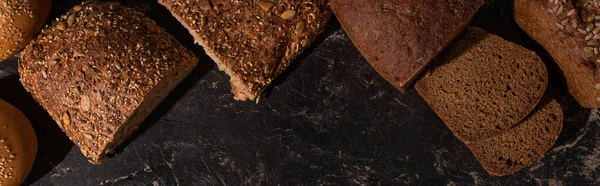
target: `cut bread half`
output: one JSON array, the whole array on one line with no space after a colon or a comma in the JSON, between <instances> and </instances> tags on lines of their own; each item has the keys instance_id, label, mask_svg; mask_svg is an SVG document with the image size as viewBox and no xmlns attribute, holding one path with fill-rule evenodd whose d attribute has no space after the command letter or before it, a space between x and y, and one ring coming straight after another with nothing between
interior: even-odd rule
<instances>
[{"instance_id":1,"label":"cut bread half","mask_svg":"<svg viewBox=\"0 0 600 186\"><path fill-rule=\"evenodd\" d=\"M484 0L463 0L459 1L425 0L331 0L331 6L341 24L353 43L375 70L390 83L402 92L409 90L424 69L456 36L460 34L469 23L479 8L484 4Z\"/></svg>"},{"instance_id":2,"label":"cut bread half","mask_svg":"<svg viewBox=\"0 0 600 186\"><path fill-rule=\"evenodd\" d=\"M331 15L327 0L280 1L276 2L254 0L248 1L221 1L215 2L200 0L159 0L160 4L164 5L189 31L194 38L196 43L201 45L209 56L215 61L220 69L230 76L230 83L235 100L256 100L273 79L283 71L314 39L323 30Z\"/></svg>"}]
</instances>

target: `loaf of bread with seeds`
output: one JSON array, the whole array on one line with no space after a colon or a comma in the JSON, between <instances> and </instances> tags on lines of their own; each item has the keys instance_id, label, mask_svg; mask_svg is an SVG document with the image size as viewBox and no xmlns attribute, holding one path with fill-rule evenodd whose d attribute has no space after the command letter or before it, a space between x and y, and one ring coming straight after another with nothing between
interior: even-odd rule
<instances>
[{"instance_id":1,"label":"loaf of bread with seeds","mask_svg":"<svg viewBox=\"0 0 600 186\"><path fill-rule=\"evenodd\" d=\"M188 75L197 64L195 56L153 21L142 14L117 3L95 2L88 2L77 6L56 20L51 26L44 28L38 37L22 52L19 63L20 80L25 88L36 99L89 160L93 164L101 163L106 154L110 153L126 139L176 86L181 81Z\"/></svg>"},{"instance_id":2,"label":"loaf of bread with seeds","mask_svg":"<svg viewBox=\"0 0 600 186\"><path fill-rule=\"evenodd\" d=\"M342 26L354 44L375 70L390 83L403 92L408 90L414 81L431 60L435 58L469 23L472 17L483 4L484 0L454 0L450 1L432 0L331 0L331 6Z\"/></svg>"},{"instance_id":3,"label":"loaf of bread with seeds","mask_svg":"<svg viewBox=\"0 0 600 186\"><path fill-rule=\"evenodd\" d=\"M547 50L562 71L566 79L568 90L581 106L589 108L596 108L600 107L600 55L599 51L600 43L600 1L596 0L515 0L515 19L519 26L532 38Z\"/></svg>"},{"instance_id":4,"label":"loaf of bread with seeds","mask_svg":"<svg viewBox=\"0 0 600 186\"><path fill-rule=\"evenodd\" d=\"M2 0L0 4L0 61L7 59L13 56L19 52L37 35L44 24L49 14L51 6L51 0Z\"/></svg>"},{"instance_id":5,"label":"loaf of bread with seeds","mask_svg":"<svg viewBox=\"0 0 600 186\"><path fill-rule=\"evenodd\" d=\"M159 0L159 3L168 8L171 12L189 31L195 39L195 42L203 46L206 52L217 64L220 69L230 76L230 83L235 100L258 100L261 93L273 80L279 74L303 51L324 28L331 15L327 0L248 0L244 1L232 0L217 1L195 0Z\"/></svg>"}]
</instances>

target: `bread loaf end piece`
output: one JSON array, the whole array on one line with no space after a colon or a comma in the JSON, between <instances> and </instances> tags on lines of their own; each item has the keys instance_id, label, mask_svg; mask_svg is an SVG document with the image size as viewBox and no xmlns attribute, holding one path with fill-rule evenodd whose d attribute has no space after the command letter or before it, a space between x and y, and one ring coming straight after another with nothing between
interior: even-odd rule
<instances>
[{"instance_id":1,"label":"bread loaf end piece","mask_svg":"<svg viewBox=\"0 0 600 186\"><path fill-rule=\"evenodd\" d=\"M44 108L73 142L78 145L82 153L94 164L101 163L106 154L111 152L129 136L182 79L186 77L197 64L195 56L181 45L153 21L142 14L117 3L95 2L87 2L75 7L42 31L39 37L32 42L22 53L19 63L19 72L22 84Z\"/></svg>"},{"instance_id":2,"label":"bread loaf end piece","mask_svg":"<svg viewBox=\"0 0 600 186\"><path fill-rule=\"evenodd\" d=\"M525 48L507 41L497 36L490 34L479 28L470 27L445 51L432 63L432 68L416 83L415 87L418 92L454 133L458 138L464 141L473 141L488 138L508 130L531 112L535 107L545 91L548 81L548 75L544 63L535 53Z\"/></svg>"},{"instance_id":3,"label":"bread loaf end piece","mask_svg":"<svg viewBox=\"0 0 600 186\"><path fill-rule=\"evenodd\" d=\"M509 131L493 138L467 143L467 145L484 168L489 174L497 176L509 175L533 163L542 157L554 144L558 138L563 126L563 114L560 105L554 100L545 100L525 119Z\"/></svg>"}]
</instances>

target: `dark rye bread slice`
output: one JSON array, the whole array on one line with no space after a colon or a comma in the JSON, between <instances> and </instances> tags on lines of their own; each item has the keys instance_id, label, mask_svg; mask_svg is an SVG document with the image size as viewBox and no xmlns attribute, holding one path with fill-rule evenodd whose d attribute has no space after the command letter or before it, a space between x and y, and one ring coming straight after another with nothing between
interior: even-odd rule
<instances>
[{"instance_id":1,"label":"dark rye bread slice","mask_svg":"<svg viewBox=\"0 0 600 186\"><path fill-rule=\"evenodd\" d=\"M327 0L282 0L272 1L260 0L226 1L186 0L159 0L159 3L167 7L170 11L189 31L195 37L195 42L203 46L206 52L217 64L220 69L230 76L232 92L236 100L256 100L273 79L283 71L314 39L324 28L331 15Z\"/></svg>"},{"instance_id":2,"label":"dark rye bread slice","mask_svg":"<svg viewBox=\"0 0 600 186\"><path fill-rule=\"evenodd\" d=\"M548 74L543 62L535 53L515 44L508 42L497 36L488 33L478 28L468 28L457 40L432 63L433 67L415 85L416 90L441 118L460 140L471 141L487 138L503 132L509 129L527 115L536 105L546 89L548 78Z\"/></svg>"},{"instance_id":3,"label":"dark rye bread slice","mask_svg":"<svg viewBox=\"0 0 600 186\"><path fill-rule=\"evenodd\" d=\"M543 157L544 153L552 147L558 138L563 126L563 114L560 105L554 100L540 101L540 105L525 119L510 130L498 136L483 140L466 143L475 156L489 174L497 176L509 175L529 165Z\"/></svg>"},{"instance_id":4,"label":"dark rye bread slice","mask_svg":"<svg viewBox=\"0 0 600 186\"><path fill-rule=\"evenodd\" d=\"M59 18L50 26L42 30L41 34L22 52L19 64L20 79L24 86L52 117L67 135L80 149L93 165L101 163L106 154L122 143L174 88L177 84L185 78L197 64L195 56L181 45L170 35L144 15L129 8L122 7L117 3L90 2L77 6Z\"/></svg>"},{"instance_id":5,"label":"dark rye bread slice","mask_svg":"<svg viewBox=\"0 0 600 186\"><path fill-rule=\"evenodd\" d=\"M561 69L565 77L569 92L581 106L588 108L596 108L600 107L600 20L600 1L594 0L563 1L549 0L515 0L514 8L515 10L515 19L519 26L533 39L546 49Z\"/></svg>"},{"instance_id":6,"label":"dark rye bread slice","mask_svg":"<svg viewBox=\"0 0 600 186\"><path fill-rule=\"evenodd\" d=\"M448 1L434 0L331 0L331 6L342 26L354 44L366 59L380 75L402 92L408 90L414 81L428 63L433 59L466 27L477 10L484 4L484 0L452 0Z\"/></svg>"}]
</instances>

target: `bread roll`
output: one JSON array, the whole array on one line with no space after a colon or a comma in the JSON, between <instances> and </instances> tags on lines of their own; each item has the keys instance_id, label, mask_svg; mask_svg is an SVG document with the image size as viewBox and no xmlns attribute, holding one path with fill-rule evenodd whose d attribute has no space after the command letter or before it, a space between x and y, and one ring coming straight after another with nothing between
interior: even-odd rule
<instances>
[{"instance_id":1,"label":"bread roll","mask_svg":"<svg viewBox=\"0 0 600 186\"><path fill-rule=\"evenodd\" d=\"M0 100L0 185L5 186L11 186L20 185L25 179L29 173L33 165L37 149L37 139L34 131L29 121L21 111L3 100Z\"/></svg>"},{"instance_id":2,"label":"bread roll","mask_svg":"<svg viewBox=\"0 0 600 186\"><path fill-rule=\"evenodd\" d=\"M161 28L153 21L133 9L121 6L117 3L89 2L75 7L57 20L53 25L43 29L41 33L21 54L19 65L20 79L23 85L44 108L73 142L78 145L82 153L94 164L101 163L106 154L111 152L131 135L144 120L181 81L194 69L198 61L193 54L181 45L176 39Z\"/></svg>"},{"instance_id":3,"label":"bread roll","mask_svg":"<svg viewBox=\"0 0 600 186\"><path fill-rule=\"evenodd\" d=\"M22 49L35 37L42 27L48 16L51 6L51 0L2 0L0 4L0 61L4 60L18 53Z\"/></svg>"}]
</instances>

